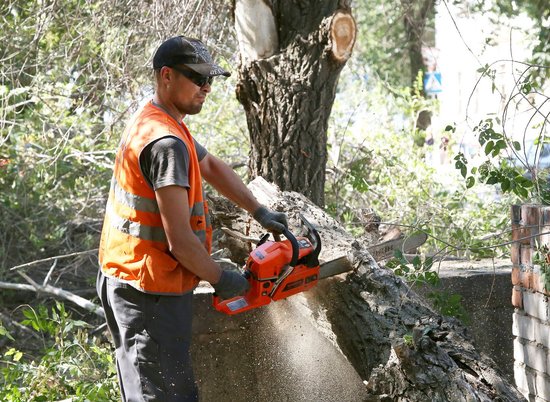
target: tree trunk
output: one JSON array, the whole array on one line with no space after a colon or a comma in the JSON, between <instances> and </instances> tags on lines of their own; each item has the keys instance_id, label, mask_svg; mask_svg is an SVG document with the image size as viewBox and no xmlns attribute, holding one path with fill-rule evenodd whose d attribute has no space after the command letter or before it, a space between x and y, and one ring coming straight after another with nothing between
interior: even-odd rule
<instances>
[{"instance_id":1,"label":"tree trunk","mask_svg":"<svg viewBox=\"0 0 550 402\"><path fill-rule=\"evenodd\" d=\"M343 257L355 268L353 272L320 281L317 287L305 293L311 313L320 328L330 339L334 339L367 385L370 401L511 401L525 400L514 386L506 381L496 365L490 358L476 350L466 328L456 319L442 316L435 312L400 279L390 271L380 267L369 254L365 245L357 241L334 220L300 194L279 191L259 177L249 185L256 197L264 204L288 214L291 232L299 235L298 214L302 213L316 226L322 240L321 260L328 261ZM213 202L213 213L218 226L222 225L250 236L260 236L262 229L245 214L236 215L235 210L227 209L221 201ZM233 255L240 255L241 261L253 246L222 235L218 247L229 247Z\"/></svg>"},{"instance_id":2,"label":"tree trunk","mask_svg":"<svg viewBox=\"0 0 550 402\"><path fill-rule=\"evenodd\" d=\"M411 0L400 0L404 11L404 26L407 38L407 46L409 57L411 76L411 85L414 89L418 73L425 70L422 53L422 47L426 45L424 36L427 23L429 18L433 17L435 10L435 0L429 0L415 1Z\"/></svg>"},{"instance_id":3,"label":"tree trunk","mask_svg":"<svg viewBox=\"0 0 550 402\"><path fill-rule=\"evenodd\" d=\"M327 0L316 2L315 7L306 6L299 2L287 0L274 1L270 5L263 1L235 0L235 18L241 56L237 97L245 109L251 144L249 169L252 176L262 176L286 190L293 190L304 194L319 206L324 204L325 169L327 160L327 125L335 95L338 78L341 70L350 56L354 44L356 28L350 13L348 1Z\"/></svg>"}]
</instances>

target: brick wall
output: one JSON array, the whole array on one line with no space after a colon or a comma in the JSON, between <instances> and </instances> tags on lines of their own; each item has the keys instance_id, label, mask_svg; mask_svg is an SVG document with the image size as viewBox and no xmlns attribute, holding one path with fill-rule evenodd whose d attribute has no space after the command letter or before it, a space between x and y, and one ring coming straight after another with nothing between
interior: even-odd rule
<instances>
[{"instance_id":1,"label":"brick wall","mask_svg":"<svg viewBox=\"0 0 550 402\"><path fill-rule=\"evenodd\" d=\"M512 272L512 303L515 308L513 315L514 357L514 376L517 387L529 401L538 402L550 402L550 315L549 300L550 292L545 289L540 277L540 266L534 265L532 259L537 246L546 245L550 248L550 207L538 205L513 205L512 210L512 237L513 243L511 248Z\"/></svg>"}]
</instances>

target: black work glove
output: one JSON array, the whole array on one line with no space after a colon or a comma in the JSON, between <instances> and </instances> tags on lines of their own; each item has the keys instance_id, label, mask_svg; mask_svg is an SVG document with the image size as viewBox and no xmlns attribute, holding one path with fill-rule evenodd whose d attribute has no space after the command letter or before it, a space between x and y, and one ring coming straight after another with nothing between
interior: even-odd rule
<instances>
[{"instance_id":1,"label":"black work glove","mask_svg":"<svg viewBox=\"0 0 550 402\"><path fill-rule=\"evenodd\" d=\"M229 299L243 294L248 290L250 286L248 280L244 276L237 272L228 270L223 270L220 279L217 283L213 285L216 295L223 299Z\"/></svg>"},{"instance_id":2,"label":"black work glove","mask_svg":"<svg viewBox=\"0 0 550 402\"><path fill-rule=\"evenodd\" d=\"M265 206L261 206L254 212L253 217L258 222L266 229L280 234L281 233L288 228L287 218L285 213L280 212L276 212L268 210Z\"/></svg>"}]
</instances>

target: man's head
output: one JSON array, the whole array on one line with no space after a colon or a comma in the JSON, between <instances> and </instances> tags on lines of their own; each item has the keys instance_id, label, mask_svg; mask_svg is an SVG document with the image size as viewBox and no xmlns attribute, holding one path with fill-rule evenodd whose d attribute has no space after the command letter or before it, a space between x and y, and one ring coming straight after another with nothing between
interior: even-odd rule
<instances>
[{"instance_id":1,"label":"man's head","mask_svg":"<svg viewBox=\"0 0 550 402\"><path fill-rule=\"evenodd\" d=\"M178 36L167 40L160 45L153 58L153 65L157 86L157 100L172 112L182 115L199 113L207 95L210 91L213 77L220 75L227 76L231 74L215 63L205 46L199 40Z\"/></svg>"},{"instance_id":2,"label":"man's head","mask_svg":"<svg viewBox=\"0 0 550 402\"><path fill-rule=\"evenodd\" d=\"M153 66L154 70L160 70L163 66L171 67L183 65L198 74L205 77L212 77L220 75L228 77L231 74L215 63L214 63L210 54L202 42L196 39L188 38L181 36L176 36L167 40L160 45L155 54L153 60Z\"/></svg>"}]
</instances>

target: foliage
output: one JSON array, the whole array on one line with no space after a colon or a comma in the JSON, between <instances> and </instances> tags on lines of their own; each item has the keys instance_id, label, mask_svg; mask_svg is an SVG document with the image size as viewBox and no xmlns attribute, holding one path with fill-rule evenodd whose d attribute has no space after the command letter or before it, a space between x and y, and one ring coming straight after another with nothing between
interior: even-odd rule
<instances>
[{"instance_id":1,"label":"foliage","mask_svg":"<svg viewBox=\"0 0 550 402\"><path fill-rule=\"evenodd\" d=\"M327 210L360 235L362 225L359 213L366 207L370 207L382 216L384 225L398 224L406 231L422 230L430 236L424 248L426 253L452 254L458 256L493 256L503 251L482 247L488 244L481 238L488 233L504 232L509 220L507 211L510 200L508 195L497 196L489 186L481 185L474 190L467 190L458 173L449 164L434 168L432 160L440 157L438 144L430 145L426 140L427 133L417 129L415 123L421 111L426 109L437 110L437 103L423 98L418 91L414 94L409 88L397 89L372 80L365 82L361 77L349 76L350 71L344 71L341 90L336 99L332 116L333 122L329 137L329 172L326 189ZM354 106L354 110L350 117L349 109L341 107L343 101ZM431 133L436 142L446 133Z\"/></svg>"},{"instance_id":2,"label":"foliage","mask_svg":"<svg viewBox=\"0 0 550 402\"><path fill-rule=\"evenodd\" d=\"M359 72L362 76L386 82L393 86L400 87L408 87L415 77L411 70L411 55L409 51L411 43L426 44L433 44L434 40L434 14L430 12L426 19L419 17L420 11L426 1L399 1L395 2L356 0L353 11L358 27L357 40L354 52L356 61L352 61L352 69ZM406 32L406 20L415 27L413 34ZM416 56L421 59L421 54Z\"/></svg>"},{"instance_id":3,"label":"foliage","mask_svg":"<svg viewBox=\"0 0 550 402\"><path fill-rule=\"evenodd\" d=\"M498 119L487 118L474 128L474 132L478 134L478 140L487 159L478 166L472 167L468 176L468 162L463 153L459 152L455 157L455 166L466 180L466 187L469 188L473 187L476 181L476 175L480 182L491 185L499 184L502 192L512 192L518 196L527 199L529 195L530 190L540 191L540 186L535 186L534 180L524 176L522 170L515 166L511 166L506 159L499 158L502 151L506 151L510 148L517 152L521 151L521 144L517 141L512 141L508 139L501 133L494 130L494 122L498 123ZM540 197L535 197L544 202L544 192L540 192Z\"/></svg>"},{"instance_id":4,"label":"foliage","mask_svg":"<svg viewBox=\"0 0 550 402\"><path fill-rule=\"evenodd\" d=\"M33 329L42 343L39 359L12 347L7 348L0 363L2 378L0 390L0 399L4 401L17 402L58 400L64 398L72 397L74 401L119 401L119 394L115 367L110 346L89 335L89 325L82 321L72 319L62 303L57 303L49 310L44 305L36 309L28 308L24 310L25 319L21 323ZM8 338L13 340L10 334L4 333Z\"/></svg>"},{"instance_id":5,"label":"foliage","mask_svg":"<svg viewBox=\"0 0 550 402\"><path fill-rule=\"evenodd\" d=\"M430 299L433 305L442 315L455 317L460 320L465 324L468 324L470 319L468 314L461 302L462 300L462 296L458 294L450 294L444 291L433 291L428 294L428 298Z\"/></svg>"},{"instance_id":6,"label":"foliage","mask_svg":"<svg viewBox=\"0 0 550 402\"><path fill-rule=\"evenodd\" d=\"M547 153L549 141L548 130L548 113L543 108L550 98L537 90L537 84L532 76L526 75L528 71L541 70L535 66L527 65L515 80L515 86L504 104L501 117L489 116L478 123L473 129L473 133L477 138L480 148L480 154L473 160L469 160L461 151L454 157L455 165L465 180L466 188L472 188L477 183L498 186L501 193L514 193L521 202L530 202L546 204L550 203L550 191L548 177L549 162L541 160L543 153ZM510 122L508 116L513 110L531 114L520 137L512 130L506 130ZM479 80L489 79L495 90L495 71L487 65L477 71L481 73ZM447 130L454 130L454 126L447 126ZM532 147L528 146L532 141Z\"/></svg>"},{"instance_id":7,"label":"foliage","mask_svg":"<svg viewBox=\"0 0 550 402\"><path fill-rule=\"evenodd\" d=\"M395 250L394 257L385 264L386 268L391 269L398 276L406 278L407 282L413 286L417 284L425 284L433 286L437 286L439 283L439 276L436 272L432 270L433 264L433 257L425 257L423 261L420 256L415 256L410 262L406 259L401 250Z\"/></svg>"},{"instance_id":8,"label":"foliage","mask_svg":"<svg viewBox=\"0 0 550 402\"><path fill-rule=\"evenodd\" d=\"M413 257L411 261L408 261L400 250L395 250L393 258L386 263L385 267L392 270L394 274L405 279L411 287L418 285L425 285L434 290L427 294L428 299L430 300L434 308L443 315L455 317L467 324L469 319L468 315L461 302L462 297L458 294L450 294L437 288L440 283L439 273L433 269L433 257L428 257L422 258L418 256Z\"/></svg>"}]
</instances>

